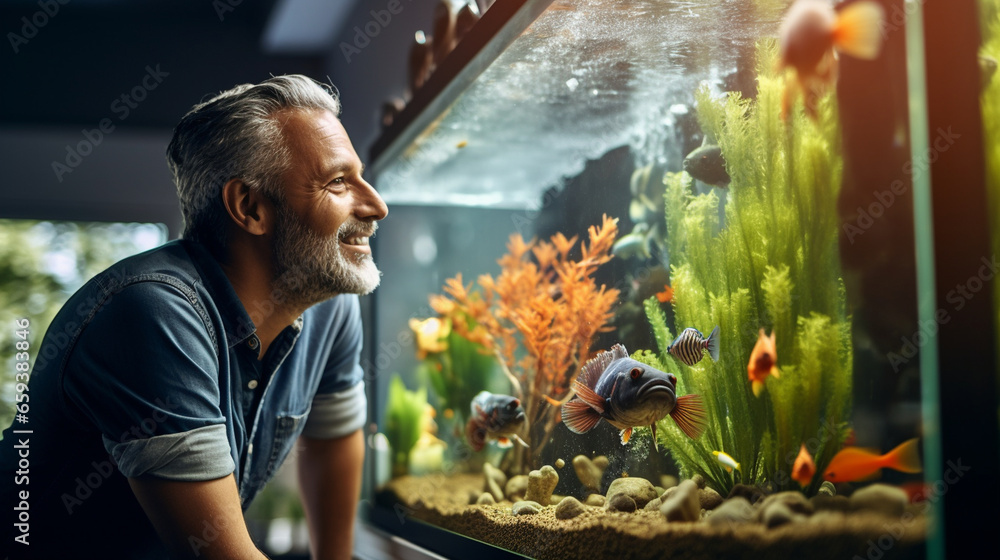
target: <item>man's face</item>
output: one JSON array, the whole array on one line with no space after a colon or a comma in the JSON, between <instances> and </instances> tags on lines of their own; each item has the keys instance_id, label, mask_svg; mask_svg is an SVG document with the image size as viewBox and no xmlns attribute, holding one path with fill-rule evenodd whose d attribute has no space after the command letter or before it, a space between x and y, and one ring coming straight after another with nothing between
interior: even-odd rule
<instances>
[{"instance_id":1,"label":"man's face","mask_svg":"<svg viewBox=\"0 0 1000 560\"><path fill-rule=\"evenodd\" d=\"M290 153L290 167L282 177L282 200L277 201L277 218L274 239L274 256L277 266L275 288L281 290L289 302L302 305L312 305L341 293L368 294L378 286L380 274L372 259L369 238L377 229L377 221L387 216L387 207L374 188L361 177L363 167L340 121L331 112L316 110L288 110L278 114Z\"/></svg>"}]
</instances>

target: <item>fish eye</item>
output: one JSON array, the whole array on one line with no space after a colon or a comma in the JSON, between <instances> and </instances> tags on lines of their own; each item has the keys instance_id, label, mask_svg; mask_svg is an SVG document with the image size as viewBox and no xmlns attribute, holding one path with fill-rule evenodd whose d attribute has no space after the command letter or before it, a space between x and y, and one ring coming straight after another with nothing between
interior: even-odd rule
<instances>
[{"instance_id":1,"label":"fish eye","mask_svg":"<svg viewBox=\"0 0 1000 560\"><path fill-rule=\"evenodd\" d=\"M637 379L642 375L642 371L641 368L635 367L630 372L630 377L633 379Z\"/></svg>"},{"instance_id":2,"label":"fish eye","mask_svg":"<svg viewBox=\"0 0 1000 560\"><path fill-rule=\"evenodd\" d=\"M515 410L519 405L519 400L515 399L508 403L507 408L510 410Z\"/></svg>"},{"instance_id":3,"label":"fish eye","mask_svg":"<svg viewBox=\"0 0 1000 560\"><path fill-rule=\"evenodd\" d=\"M668 374L668 379L672 385L673 384L676 385L677 381L677 380L676 376L672 374Z\"/></svg>"}]
</instances>

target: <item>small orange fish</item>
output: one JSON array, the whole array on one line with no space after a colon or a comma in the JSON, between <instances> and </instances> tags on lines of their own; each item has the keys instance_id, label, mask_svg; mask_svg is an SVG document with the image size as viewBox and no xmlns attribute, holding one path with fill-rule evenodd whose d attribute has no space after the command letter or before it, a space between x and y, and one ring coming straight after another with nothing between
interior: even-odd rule
<instances>
[{"instance_id":1,"label":"small orange fish","mask_svg":"<svg viewBox=\"0 0 1000 560\"><path fill-rule=\"evenodd\" d=\"M800 451L793 465L791 477L794 480L802 487L808 486L816 472L815 464L812 457L803 442L801 446Z\"/></svg>"},{"instance_id":2,"label":"small orange fish","mask_svg":"<svg viewBox=\"0 0 1000 560\"><path fill-rule=\"evenodd\" d=\"M769 374L779 379L779 371L776 365L776 349L775 334L773 330L770 336L765 336L765 331L762 327L759 332L759 337L751 353L748 365L748 377L752 384L752 390L755 396L759 397L765 386L765 381Z\"/></svg>"},{"instance_id":3,"label":"small orange fish","mask_svg":"<svg viewBox=\"0 0 1000 560\"><path fill-rule=\"evenodd\" d=\"M884 10L879 4L871 0L864 0L852 3L837 12L828 0L797 0L788 11L779 29L780 51L778 69L794 68L796 72L795 81L790 81L783 98L782 117L786 118L790 107L792 90L801 90L805 97L805 110L810 117L816 118L816 104L819 98L836 80L837 70L837 51L860 59L871 60L878 56L882 42L881 26L885 16Z\"/></svg>"},{"instance_id":4,"label":"small orange fish","mask_svg":"<svg viewBox=\"0 0 1000 560\"><path fill-rule=\"evenodd\" d=\"M863 480L874 476L883 468L889 468L908 473L916 473L922 470L918 447L918 438L913 438L901 444L897 447L884 455L878 455L879 452L856 447L846 447L835 455L828 466L824 475L824 479L835 483Z\"/></svg>"},{"instance_id":5,"label":"small orange fish","mask_svg":"<svg viewBox=\"0 0 1000 560\"><path fill-rule=\"evenodd\" d=\"M672 301L674 292L673 288L671 286L664 284L664 290L655 294L657 298L660 303L667 303Z\"/></svg>"}]
</instances>

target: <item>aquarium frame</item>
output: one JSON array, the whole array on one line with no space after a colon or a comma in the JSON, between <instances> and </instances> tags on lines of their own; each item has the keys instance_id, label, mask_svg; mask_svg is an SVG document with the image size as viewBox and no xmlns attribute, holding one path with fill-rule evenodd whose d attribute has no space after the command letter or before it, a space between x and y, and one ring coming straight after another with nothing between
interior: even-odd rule
<instances>
[{"instance_id":1,"label":"aquarium frame","mask_svg":"<svg viewBox=\"0 0 1000 560\"><path fill-rule=\"evenodd\" d=\"M530 559L530 557L480 541L466 535L449 531L411 517L405 519L396 512L383 507L372 507L368 517L370 525L436 554L449 558L476 558L476 560L493 560Z\"/></svg>"},{"instance_id":2,"label":"aquarium frame","mask_svg":"<svg viewBox=\"0 0 1000 560\"><path fill-rule=\"evenodd\" d=\"M446 113L455 101L503 51L504 52L554 0L505 0L493 4L421 87L414 94L403 110L393 120L392 124L382 131L370 150L370 172L376 177L402 154L403 150Z\"/></svg>"}]
</instances>

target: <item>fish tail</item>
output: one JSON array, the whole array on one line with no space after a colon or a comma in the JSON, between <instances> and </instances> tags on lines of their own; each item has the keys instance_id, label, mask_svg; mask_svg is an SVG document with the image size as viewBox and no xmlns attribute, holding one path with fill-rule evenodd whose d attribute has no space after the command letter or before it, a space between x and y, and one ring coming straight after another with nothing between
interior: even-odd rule
<instances>
[{"instance_id":1,"label":"fish tail","mask_svg":"<svg viewBox=\"0 0 1000 560\"><path fill-rule=\"evenodd\" d=\"M673 409L670 413L671 418L675 421L680 429L689 437L693 439L698 437L704 432L707 423L706 410L704 404L700 395L689 394L677 398L676 403Z\"/></svg>"},{"instance_id":2,"label":"fish tail","mask_svg":"<svg viewBox=\"0 0 1000 560\"><path fill-rule=\"evenodd\" d=\"M719 327L715 325L715 327L709 336L706 340L708 351L713 361L717 362L719 358L719 336L718 338Z\"/></svg>"},{"instance_id":3,"label":"fish tail","mask_svg":"<svg viewBox=\"0 0 1000 560\"><path fill-rule=\"evenodd\" d=\"M595 427L601 418L600 414L585 402L582 400L574 399L562 405L561 412L561 417L564 424L573 432L579 434L583 434L588 432Z\"/></svg>"},{"instance_id":4,"label":"fish tail","mask_svg":"<svg viewBox=\"0 0 1000 560\"><path fill-rule=\"evenodd\" d=\"M762 392L764 388L764 382L756 380L752 380L752 390L755 397L759 397Z\"/></svg>"},{"instance_id":5,"label":"fish tail","mask_svg":"<svg viewBox=\"0 0 1000 560\"><path fill-rule=\"evenodd\" d=\"M903 443L885 455L885 467L908 473L916 473L922 471L922 467L919 453L918 438L913 438Z\"/></svg>"},{"instance_id":6,"label":"fish tail","mask_svg":"<svg viewBox=\"0 0 1000 560\"><path fill-rule=\"evenodd\" d=\"M882 45L882 28L885 15L882 6L872 0L865 0L851 4L840 11L833 32L834 45L841 51L857 58L871 60L877 57Z\"/></svg>"}]
</instances>

